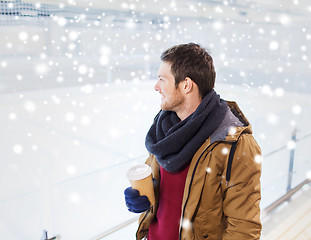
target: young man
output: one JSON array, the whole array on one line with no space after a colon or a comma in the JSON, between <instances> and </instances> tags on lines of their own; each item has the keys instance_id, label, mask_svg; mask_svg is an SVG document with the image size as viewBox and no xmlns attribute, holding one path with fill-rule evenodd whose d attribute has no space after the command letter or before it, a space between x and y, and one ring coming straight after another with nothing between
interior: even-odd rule
<instances>
[{"instance_id":1,"label":"young man","mask_svg":"<svg viewBox=\"0 0 311 240\"><path fill-rule=\"evenodd\" d=\"M161 94L161 110L155 119L146 137L146 148L151 153L146 162L152 167L152 172L155 184L156 203L150 207L150 202L146 196L140 196L137 190L128 187L124 192L127 206L131 212L142 212L136 239L161 240L222 239L239 240L260 239L261 228L259 203L261 198L260 187L261 166L260 161L260 149L253 137L250 124L239 108L236 103L223 101L213 89L215 81L215 72L212 58L205 49L194 43L176 45L165 51L161 56L162 63L158 71L158 80L154 89Z\"/></svg>"}]
</instances>

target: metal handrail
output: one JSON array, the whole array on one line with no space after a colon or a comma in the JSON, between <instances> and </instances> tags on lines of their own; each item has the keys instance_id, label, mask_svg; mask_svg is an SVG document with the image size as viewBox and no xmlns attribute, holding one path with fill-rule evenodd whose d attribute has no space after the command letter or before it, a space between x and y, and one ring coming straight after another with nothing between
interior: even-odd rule
<instances>
[{"instance_id":1,"label":"metal handrail","mask_svg":"<svg viewBox=\"0 0 311 240\"><path fill-rule=\"evenodd\" d=\"M268 214L274 211L275 209L288 200L298 191L304 186L307 184L309 184L311 181L311 179L307 179L305 180L294 188L290 190L284 195L278 199L274 202L272 203L263 210L261 214L261 218L263 219L268 216Z\"/></svg>"},{"instance_id":2,"label":"metal handrail","mask_svg":"<svg viewBox=\"0 0 311 240\"><path fill-rule=\"evenodd\" d=\"M101 233L94 237L88 240L99 240L111 234L116 232L121 229L122 229L127 226L128 226L133 223L137 221L138 221L139 217L140 216L136 216L136 217L130 219L116 226L109 229L102 233Z\"/></svg>"}]
</instances>

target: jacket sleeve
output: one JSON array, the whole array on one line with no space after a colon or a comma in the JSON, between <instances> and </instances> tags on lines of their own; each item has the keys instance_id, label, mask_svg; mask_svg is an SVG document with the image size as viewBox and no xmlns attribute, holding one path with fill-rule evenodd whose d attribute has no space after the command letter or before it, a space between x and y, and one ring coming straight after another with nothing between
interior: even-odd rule
<instances>
[{"instance_id":1,"label":"jacket sleeve","mask_svg":"<svg viewBox=\"0 0 311 240\"><path fill-rule=\"evenodd\" d=\"M233 159L231 171L231 178L227 186L225 177L222 178L221 187L222 185L223 199L223 209L226 222L226 227L223 233L223 240L240 239L238 240L249 239L260 239L261 230L260 213L260 206L259 206L261 198L260 182L261 172L261 165L260 158L261 152L259 147L252 135L248 134L242 134L237 144L237 147ZM224 176L227 173L224 170Z\"/></svg>"}]
</instances>

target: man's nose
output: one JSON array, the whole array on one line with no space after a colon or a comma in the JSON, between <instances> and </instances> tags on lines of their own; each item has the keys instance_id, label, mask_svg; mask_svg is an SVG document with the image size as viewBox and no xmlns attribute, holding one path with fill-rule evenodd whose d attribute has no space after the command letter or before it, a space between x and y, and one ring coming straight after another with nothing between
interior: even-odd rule
<instances>
[{"instance_id":1,"label":"man's nose","mask_svg":"<svg viewBox=\"0 0 311 240\"><path fill-rule=\"evenodd\" d=\"M154 87L155 91L160 91L160 83L159 85L160 81L161 80L158 80L155 85Z\"/></svg>"}]
</instances>

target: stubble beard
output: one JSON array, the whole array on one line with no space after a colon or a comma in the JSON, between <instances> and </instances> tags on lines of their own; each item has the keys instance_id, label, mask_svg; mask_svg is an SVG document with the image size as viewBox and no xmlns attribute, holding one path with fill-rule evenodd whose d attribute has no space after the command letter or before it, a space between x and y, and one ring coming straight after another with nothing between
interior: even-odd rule
<instances>
[{"instance_id":1,"label":"stubble beard","mask_svg":"<svg viewBox=\"0 0 311 240\"><path fill-rule=\"evenodd\" d=\"M169 97L165 96L164 97L162 100L161 105L161 109L165 111L173 111L175 112L179 110L181 106L184 101L184 99L180 92L179 91L175 91L177 92L173 95Z\"/></svg>"}]
</instances>

